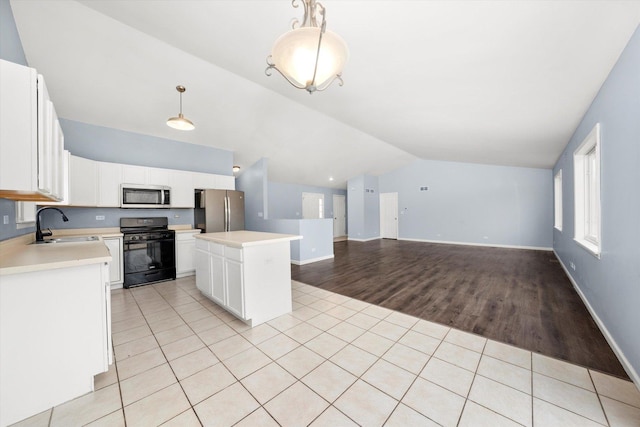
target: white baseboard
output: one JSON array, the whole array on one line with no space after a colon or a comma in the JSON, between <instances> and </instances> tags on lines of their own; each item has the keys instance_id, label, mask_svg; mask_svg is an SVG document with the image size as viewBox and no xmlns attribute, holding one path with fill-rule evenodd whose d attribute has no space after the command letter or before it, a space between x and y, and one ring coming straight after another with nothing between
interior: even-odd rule
<instances>
[{"instance_id":1,"label":"white baseboard","mask_svg":"<svg viewBox=\"0 0 640 427\"><path fill-rule=\"evenodd\" d=\"M380 238L380 236L376 236L378 237L374 237L365 239L358 239L350 237L348 237L349 242L350 241L365 242L376 240L379 240Z\"/></svg>"},{"instance_id":2,"label":"white baseboard","mask_svg":"<svg viewBox=\"0 0 640 427\"><path fill-rule=\"evenodd\" d=\"M117 284L111 284L110 286L110 290L122 289L123 287L123 283L119 283Z\"/></svg>"},{"instance_id":3,"label":"white baseboard","mask_svg":"<svg viewBox=\"0 0 640 427\"><path fill-rule=\"evenodd\" d=\"M176 279L186 277L195 275L195 270L193 271L185 272L181 273L177 273L176 275Z\"/></svg>"},{"instance_id":4,"label":"white baseboard","mask_svg":"<svg viewBox=\"0 0 640 427\"><path fill-rule=\"evenodd\" d=\"M638 389L640 389L640 374L635 370L619 347L616 342L583 293L555 250L553 250L555 255L570 281L602 333L625 370Z\"/></svg>"},{"instance_id":5,"label":"white baseboard","mask_svg":"<svg viewBox=\"0 0 640 427\"><path fill-rule=\"evenodd\" d=\"M422 239L402 238L398 238L398 240L410 241L430 243L443 244L447 244L468 246L491 247L519 249L538 250L551 251L554 249L550 247L521 246L519 245L509 245L485 243L476 243L462 242L450 241L434 240Z\"/></svg>"},{"instance_id":6,"label":"white baseboard","mask_svg":"<svg viewBox=\"0 0 640 427\"><path fill-rule=\"evenodd\" d=\"M325 256L301 261L295 260L290 260L291 264L298 265L304 265L320 261L334 258L334 254Z\"/></svg>"}]
</instances>

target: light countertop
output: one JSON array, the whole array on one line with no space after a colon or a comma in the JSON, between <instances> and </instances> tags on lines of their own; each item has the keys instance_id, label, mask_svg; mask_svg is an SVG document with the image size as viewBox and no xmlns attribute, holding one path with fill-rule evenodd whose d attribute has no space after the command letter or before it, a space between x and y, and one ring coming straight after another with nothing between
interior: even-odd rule
<instances>
[{"instance_id":1,"label":"light countertop","mask_svg":"<svg viewBox=\"0 0 640 427\"><path fill-rule=\"evenodd\" d=\"M196 238L210 241L227 246L240 248L274 243L286 241L299 240L303 237L299 235L280 234L274 233L247 231L243 230L239 231L211 233L200 234L195 236Z\"/></svg>"},{"instance_id":2,"label":"light countertop","mask_svg":"<svg viewBox=\"0 0 640 427\"><path fill-rule=\"evenodd\" d=\"M0 276L46 270L51 269L63 268L107 262L111 262L112 258L105 243L101 239L97 241L42 244L32 244L28 242L9 244L0 246Z\"/></svg>"}]
</instances>

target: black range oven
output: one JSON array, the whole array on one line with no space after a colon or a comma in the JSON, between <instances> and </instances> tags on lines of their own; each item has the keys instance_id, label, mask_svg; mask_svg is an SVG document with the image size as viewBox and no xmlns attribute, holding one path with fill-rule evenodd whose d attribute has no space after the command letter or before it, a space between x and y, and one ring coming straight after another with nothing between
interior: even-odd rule
<instances>
[{"instance_id":1,"label":"black range oven","mask_svg":"<svg viewBox=\"0 0 640 427\"><path fill-rule=\"evenodd\" d=\"M120 218L120 229L124 236L123 240L124 270L124 287L128 288L165 280L171 280L176 278L175 251L175 232L168 229L168 217L152 217L150 218Z\"/></svg>"}]
</instances>

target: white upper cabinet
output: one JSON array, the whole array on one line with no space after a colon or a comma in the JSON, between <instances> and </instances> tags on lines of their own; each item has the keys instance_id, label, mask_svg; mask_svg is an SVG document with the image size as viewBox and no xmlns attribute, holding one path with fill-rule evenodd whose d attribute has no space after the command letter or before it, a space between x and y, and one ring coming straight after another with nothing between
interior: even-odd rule
<instances>
[{"instance_id":1,"label":"white upper cabinet","mask_svg":"<svg viewBox=\"0 0 640 427\"><path fill-rule=\"evenodd\" d=\"M97 206L97 162L92 160L71 155L69 169L70 177L69 190L70 200L70 204L74 206L83 206L92 207Z\"/></svg>"},{"instance_id":2,"label":"white upper cabinet","mask_svg":"<svg viewBox=\"0 0 640 427\"><path fill-rule=\"evenodd\" d=\"M131 165L122 165L122 183L129 184L141 184L139 185L147 184L147 178L148 174L147 171L147 167Z\"/></svg>"},{"instance_id":3,"label":"white upper cabinet","mask_svg":"<svg viewBox=\"0 0 640 427\"><path fill-rule=\"evenodd\" d=\"M171 207L176 208L194 208L194 198L193 173L187 171L169 170L169 185L171 188Z\"/></svg>"},{"instance_id":4,"label":"white upper cabinet","mask_svg":"<svg viewBox=\"0 0 640 427\"><path fill-rule=\"evenodd\" d=\"M17 200L46 201L59 201L62 197L62 152L64 142L55 111L47 92L43 77L34 69L0 59L0 146L0 197Z\"/></svg>"},{"instance_id":5,"label":"white upper cabinet","mask_svg":"<svg viewBox=\"0 0 640 427\"><path fill-rule=\"evenodd\" d=\"M204 173L193 172L193 181L194 189L216 189L218 184L217 175L210 174Z\"/></svg>"},{"instance_id":6,"label":"white upper cabinet","mask_svg":"<svg viewBox=\"0 0 640 427\"><path fill-rule=\"evenodd\" d=\"M59 184L62 202L40 202L46 205L65 205L91 207L121 207L121 184L158 185L165 185L171 187L171 208L194 208L194 189L198 188L225 189L235 189L235 177L227 176L139 166L96 161L71 155L66 151L60 155L61 163L60 172L64 177Z\"/></svg>"},{"instance_id":7,"label":"white upper cabinet","mask_svg":"<svg viewBox=\"0 0 640 427\"><path fill-rule=\"evenodd\" d=\"M123 165L117 163L97 162L97 181L98 179L97 186L98 206L103 207L120 207L120 185L122 181L123 169Z\"/></svg>"},{"instance_id":8,"label":"white upper cabinet","mask_svg":"<svg viewBox=\"0 0 640 427\"><path fill-rule=\"evenodd\" d=\"M154 185L159 185L170 186L170 174L168 169L152 168L148 168L147 179L147 184Z\"/></svg>"},{"instance_id":9,"label":"white upper cabinet","mask_svg":"<svg viewBox=\"0 0 640 427\"><path fill-rule=\"evenodd\" d=\"M214 188L230 190L235 190L235 176L217 175L217 186Z\"/></svg>"}]
</instances>

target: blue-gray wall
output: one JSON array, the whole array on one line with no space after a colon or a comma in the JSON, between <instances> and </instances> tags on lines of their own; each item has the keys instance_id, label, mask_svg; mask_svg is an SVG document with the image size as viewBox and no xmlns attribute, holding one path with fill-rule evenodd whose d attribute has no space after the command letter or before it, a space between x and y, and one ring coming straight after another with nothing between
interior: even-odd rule
<instances>
[{"instance_id":1,"label":"blue-gray wall","mask_svg":"<svg viewBox=\"0 0 640 427\"><path fill-rule=\"evenodd\" d=\"M269 219L261 221L261 231L286 234L300 235L303 236L302 240L291 241L291 261L297 264L304 264L320 260L328 259L334 257L333 246L333 221L329 219L299 220L292 219Z\"/></svg>"},{"instance_id":2,"label":"blue-gray wall","mask_svg":"<svg viewBox=\"0 0 640 427\"><path fill-rule=\"evenodd\" d=\"M308 192L324 194L324 218L333 218L333 195L347 195L346 190L284 183L269 181L268 186L268 197L269 219L302 219L302 193Z\"/></svg>"},{"instance_id":3,"label":"blue-gray wall","mask_svg":"<svg viewBox=\"0 0 640 427\"><path fill-rule=\"evenodd\" d=\"M435 241L544 248L552 248L552 175L551 170L425 160L418 160L408 166L380 176L380 192L398 192L399 238ZM428 187L428 191L420 191L420 187Z\"/></svg>"},{"instance_id":4,"label":"blue-gray wall","mask_svg":"<svg viewBox=\"0 0 640 427\"><path fill-rule=\"evenodd\" d=\"M236 180L236 189L245 193L245 229L253 231L262 231L263 220L268 218L267 191L268 169L268 159L262 158L245 170Z\"/></svg>"},{"instance_id":5,"label":"blue-gray wall","mask_svg":"<svg viewBox=\"0 0 640 427\"><path fill-rule=\"evenodd\" d=\"M207 146L182 142L74 121L61 118L60 122L65 138L65 149L69 150L73 155L94 160L116 163L199 172L223 175L232 175L233 153L229 151Z\"/></svg>"},{"instance_id":6,"label":"blue-gray wall","mask_svg":"<svg viewBox=\"0 0 640 427\"><path fill-rule=\"evenodd\" d=\"M348 213L347 220L348 235L350 240L368 240L380 237L380 224L379 219L380 215L379 194L379 181L378 177L367 175L361 175L348 180L347 187L347 209Z\"/></svg>"},{"instance_id":7,"label":"blue-gray wall","mask_svg":"<svg viewBox=\"0 0 640 427\"><path fill-rule=\"evenodd\" d=\"M630 376L640 388L640 245L640 192L638 188L640 181L640 26L634 34L582 120L554 168L554 174L562 168L563 180L563 232L554 231L554 249L588 303L597 320L604 326L605 334L614 342L613 347L625 361ZM597 122L601 124L601 198L602 234L601 259L597 258L574 242L574 214L573 153ZM574 271L570 266L572 262L576 266Z\"/></svg>"},{"instance_id":8,"label":"blue-gray wall","mask_svg":"<svg viewBox=\"0 0 640 427\"><path fill-rule=\"evenodd\" d=\"M295 208L294 204L288 204L289 208L282 210L277 201L272 205L271 196L279 198L282 203L289 203L286 198L292 198L301 199L302 189L311 189L331 195L333 190L322 188L276 183L276 190L272 194L271 187L275 184L268 181L268 159L262 158L244 171L236 180L236 189L245 192L245 226L247 230L299 235L303 236L302 240L291 242L291 257L292 261L303 264L314 260L325 259L333 257L333 219L306 220L276 217L276 215L288 215ZM277 211L274 215L271 209L273 205Z\"/></svg>"},{"instance_id":9,"label":"blue-gray wall","mask_svg":"<svg viewBox=\"0 0 640 427\"><path fill-rule=\"evenodd\" d=\"M9 0L0 0L0 58L9 61L23 65L28 65L26 59L16 26Z\"/></svg>"}]
</instances>

